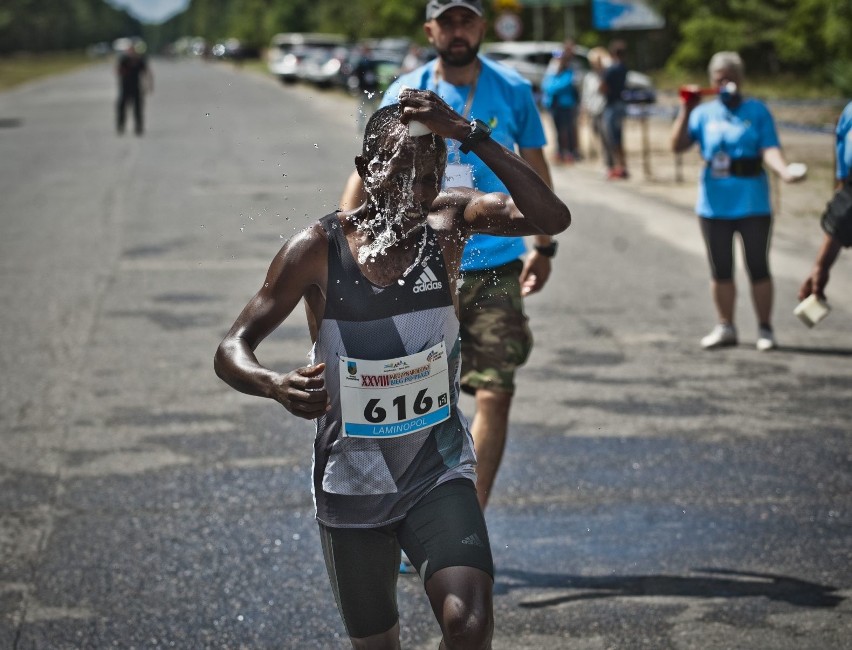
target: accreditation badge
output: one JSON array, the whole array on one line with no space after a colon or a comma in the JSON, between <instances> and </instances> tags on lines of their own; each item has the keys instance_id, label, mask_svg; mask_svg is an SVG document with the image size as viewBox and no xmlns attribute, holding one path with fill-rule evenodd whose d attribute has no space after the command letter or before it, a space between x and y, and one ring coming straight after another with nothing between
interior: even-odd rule
<instances>
[{"instance_id":1,"label":"accreditation badge","mask_svg":"<svg viewBox=\"0 0 852 650\"><path fill-rule=\"evenodd\" d=\"M714 178L726 178L730 176L731 160L730 155L725 152L716 152L711 159L711 176Z\"/></svg>"},{"instance_id":2,"label":"accreditation badge","mask_svg":"<svg viewBox=\"0 0 852 650\"><path fill-rule=\"evenodd\" d=\"M454 187L474 188L472 165L461 163L449 163L446 167L442 184L443 189Z\"/></svg>"},{"instance_id":3,"label":"accreditation badge","mask_svg":"<svg viewBox=\"0 0 852 650\"><path fill-rule=\"evenodd\" d=\"M340 384L340 397L343 423L342 434L347 437L388 438L407 435L433 426L450 418L448 361L444 341L433 347L412 355L386 360L365 360L341 356L339 362Z\"/></svg>"}]
</instances>

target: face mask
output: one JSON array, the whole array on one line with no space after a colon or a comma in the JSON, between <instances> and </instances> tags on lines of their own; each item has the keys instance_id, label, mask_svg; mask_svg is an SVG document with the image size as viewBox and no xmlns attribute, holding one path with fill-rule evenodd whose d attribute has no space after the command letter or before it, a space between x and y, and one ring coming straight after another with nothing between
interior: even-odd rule
<instances>
[{"instance_id":1,"label":"face mask","mask_svg":"<svg viewBox=\"0 0 852 650\"><path fill-rule=\"evenodd\" d=\"M727 106L738 103L740 98L738 87L735 82L728 82L720 88L719 96L722 102Z\"/></svg>"}]
</instances>

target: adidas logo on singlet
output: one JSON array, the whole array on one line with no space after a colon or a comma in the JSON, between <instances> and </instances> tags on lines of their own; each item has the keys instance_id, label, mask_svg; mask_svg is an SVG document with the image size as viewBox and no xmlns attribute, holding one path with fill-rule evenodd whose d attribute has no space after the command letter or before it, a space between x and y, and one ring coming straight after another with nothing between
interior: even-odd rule
<instances>
[{"instance_id":1,"label":"adidas logo on singlet","mask_svg":"<svg viewBox=\"0 0 852 650\"><path fill-rule=\"evenodd\" d=\"M429 267L425 267L420 276L414 284L413 289L413 293L420 293L433 290L437 290L442 288L442 284L436 277Z\"/></svg>"}]
</instances>

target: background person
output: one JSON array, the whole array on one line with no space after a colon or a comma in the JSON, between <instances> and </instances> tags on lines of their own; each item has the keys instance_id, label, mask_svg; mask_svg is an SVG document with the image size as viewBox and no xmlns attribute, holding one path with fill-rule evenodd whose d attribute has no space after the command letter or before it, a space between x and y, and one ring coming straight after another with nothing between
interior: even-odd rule
<instances>
[{"instance_id":1,"label":"background person","mask_svg":"<svg viewBox=\"0 0 852 650\"><path fill-rule=\"evenodd\" d=\"M699 93L682 97L679 111L674 123L671 142L673 151L682 152L697 142L706 165L701 173L696 208L709 257L712 276L711 291L719 322L700 342L702 348L709 349L738 344L737 332L734 324L735 290L733 275L733 241L735 232L740 234L743 244L746 265L751 281L753 303L759 326L756 348L763 352L778 347L771 325L773 285L768 262L768 254L772 221L769 183L764 165L786 182L800 181L801 176L791 174L781 150L773 118L765 104L756 99L743 97L744 68L740 55L724 51L714 54L707 66L711 85L720 91L716 99L701 106Z\"/></svg>"},{"instance_id":2,"label":"background person","mask_svg":"<svg viewBox=\"0 0 852 650\"><path fill-rule=\"evenodd\" d=\"M522 259L527 250L522 237L499 238L477 233L467 244L462 262L464 282L460 290L460 316L462 331L462 389L475 395L476 409L471 428L477 455L477 493L484 510L505 449L516 368L526 362L533 344L521 298L539 291L547 281L557 246L548 235L536 235L534 249ZM424 30L438 57L400 78L386 91L382 105L393 104L402 87L432 89L466 119L479 118L492 129L491 137L509 150L516 151L551 186L550 174L543 152L546 139L530 84L513 71L477 54L486 29L481 0L431 1L427 4ZM502 182L477 156L461 152L457 143L448 141L451 178L443 180L445 186L468 185L485 192L506 191ZM344 191L340 206L352 207L363 202L363 184L356 174L352 175Z\"/></svg>"},{"instance_id":3,"label":"background person","mask_svg":"<svg viewBox=\"0 0 852 650\"><path fill-rule=\"evenodd\" d=\"M602 47L595 47L590 50L587 55L590 67L583 79L581 98L581 108L589 128L589 154L593 156L594 148L593 142L596 137L600 143L606 168L611 169L613 165L613 158L607 146L602 123L602 116L606 103L606 99L602 92L602 75L604 70L611 62L608 51Z\"/></svg>"},{"instance_id":4,"label":"background person","mask_svg":"<svg viewBox=\"0 0 852 650\"><path fill-rule=\"evenodd\" d=\"M144 96L153 92L153 77L144 54L146 48L144 43L131 43L117 61L116 72L119 82L119 94L117 102L117 133L123 135L125 128L127 104L133 104L134 130L136 135L142 135L144 131Z\"/></svg>"},{"instance_id":5,"label":"background person","mask_svg":"<svg viewBox=\"0 0 852 650\"><path fill-rule=\"evenodd\" d=\"M472 438L457 408L460 364L458 308L455 297L464 244L473 233L510 234L557 233L570 225L570 212L530 166L492 140L482 125L472 125L429 91L408 90L400 95L400 104L379 109L367 124L362 154L354 162L367 187L368 199L352 211L330 213L286 243L272 262L263 287L250 300L218 348L215 360L216 374L240 392L275 399L296 417L315 420L313 490L324 556L335 599L354 648L399 648L399 628L396 589L401 546L420 574L442 633L441 648L489 648L493 631L493 563L484 518L476 496ZM312 345L312 365L281 374L261 365L254 351L304 300ZM512 194L486 194L467 188L452 188L439 194L439 181L447 163L444 137L460 142L490 166ZM439 135L410 138L405 123L414 118ZM417 369L416 382L405 383L410 375L395 368Z\"/></svg>"},{"instance_id":6,"label":"background person","mask_svg":"<svg viewBox=\"0 0 852 650\"><path fill-rule=\"evenodd\" d=\"M813 293L825 300L825 288L829 279L829 271L839 255L841 247L852 247L852 102L849 102L839 117L835 131L836 138L835 142L836 192L821 219L821 225L826 234L817 256L813 270L803 283L798 294L799 300L803 300Z\"/></svg>"},{"instance_id":7,"label":"background person","mask_svg":"<svg viewBox=\"0 0 852 650\"><path fill-rule=\"evenodd\" d=\"M627 47L625 41L617 40L611 43L609 47L610 63L605 69L602 76L601 91L606 99L602 117L603 129L611 162L608 164L607 179L626 179L629 175L627 170L625 153L623 141L623 124L627 113L626 104L623 98L623 93L626 87L627 67L624 59Z\"/></svg>"},{"instance_id":8,"label":"background person","mask_svg":"<svg viewBox=\"0 0 852 650\"><path fill-rule=\"evenodd\" d=\"M551 114L557 135L557 148L556 161L562 163L572 163L580 158L577 134L577 117L579 98L573 63L574 59L574 41L568 40L549 66L542 81L543 99L544 106Z\"/></svg>"}]
</instances>

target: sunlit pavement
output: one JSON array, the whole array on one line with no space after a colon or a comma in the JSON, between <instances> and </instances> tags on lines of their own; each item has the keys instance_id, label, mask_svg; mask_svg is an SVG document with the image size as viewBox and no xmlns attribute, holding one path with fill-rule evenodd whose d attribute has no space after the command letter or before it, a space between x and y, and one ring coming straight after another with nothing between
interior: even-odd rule
<instances>
[{"instance_id":1,"label":"sunlit pavement","mask_svg":"<svg viewBox=\"0 0 852 650\"><path fill-rule=\"evenodd\" d=\"M309 479L312 428L273 404L233 393L212 374L212 352L285 238L334 207L358 146L354 101L339 95L282 86L267 78L202 63L153 61L157 92L149 101L147 133L141 138L113 133L114 82L107 64L0 95L0 265L3 454L0 470L0 648L348 648L326 580L313 518ZM506 458L487 514L497 567L495 648L818 649L851 647L850 402L852 395L852 262L842 256L829 284L834 312L812 331L792 317L797 286L809 269L821 235L799 222L777 225L772 260L776 283L775 327L782 349L768 355L754 350L756 330L742 268L738 304L739 346L713 353L700 352L697 341L713 325L704 252L693 218L680 202L603 181L592 166L554 169L555 186L574 212L546 290L527 302L537 347L520 375ZM439 636L418 578L400 578L400 608L404 648L436 648ZM282 370L304 364L308 345L303 316L298 312L259 350L262 359Z\"/></svg>"}]
</instances>

